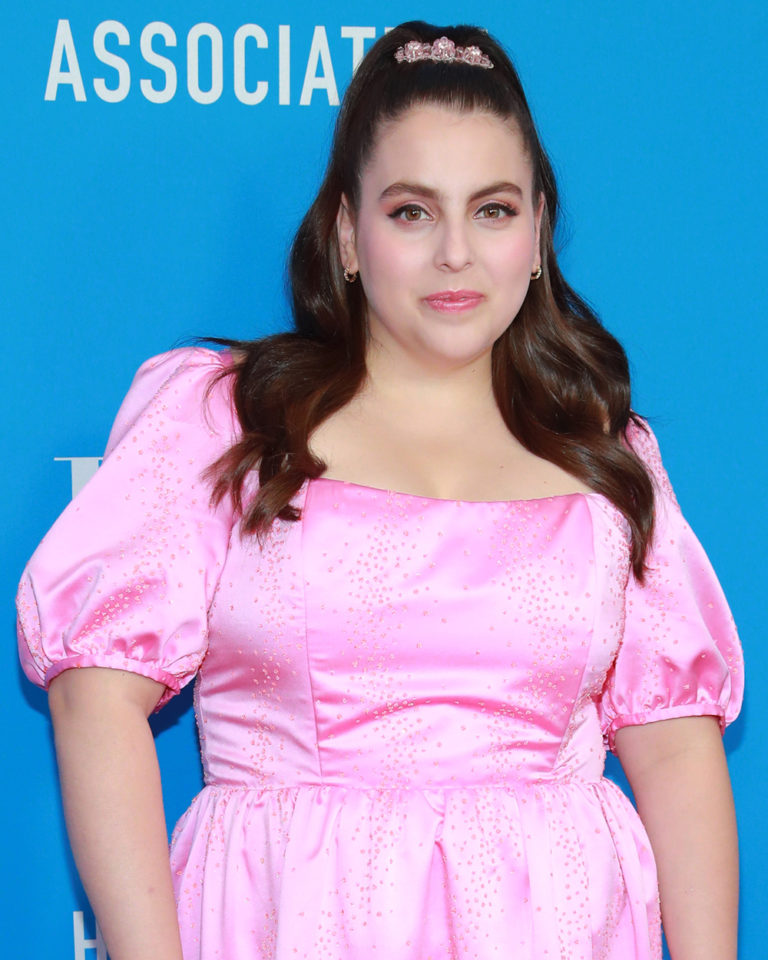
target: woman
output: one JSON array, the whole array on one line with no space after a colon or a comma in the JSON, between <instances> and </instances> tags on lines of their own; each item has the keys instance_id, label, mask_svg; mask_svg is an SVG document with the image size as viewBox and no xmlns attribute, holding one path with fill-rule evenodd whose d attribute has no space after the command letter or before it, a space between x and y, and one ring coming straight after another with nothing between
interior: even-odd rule
<instances>
[{"instance_id":1,"label":"woman","mask_svg":"<svg viewBox=\"0 0 768 960\"><path fill-rule=\"evenodd\" d=\"M43 541L22 582L19 604L24 668L49 690L68 826L78 865L113 958L248 958L655 958L661 955L658 892L673 960L736 957L736 859L735 823L719 729L738 712L742 680L738 642L717 580L680 513L647 424L631 412L627 364L621 348L561 277L552 246L558 193L516 74L502 49L483 30L410 23L380 39L359 68L342 105L326 178L296 237L291 261L296 331L221 352L178 350L144 364L117 418L103 467ZM206 786L175 829L169 871L157 765L146 717L194 676ZM604 741L620 753L643 823L618 788L602 778Z\"/></svg>"}]
</instances>

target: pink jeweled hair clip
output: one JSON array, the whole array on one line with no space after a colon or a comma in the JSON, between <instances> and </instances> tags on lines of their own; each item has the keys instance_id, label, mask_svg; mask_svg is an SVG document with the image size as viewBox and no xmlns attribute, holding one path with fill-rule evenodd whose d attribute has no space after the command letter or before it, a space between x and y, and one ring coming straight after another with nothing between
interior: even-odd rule
<instances>
[{"instance_id":1,"label":"pink jeweled hair clip","mask_svg":"<svg viewBox=\"0 0 768 960\"><path fill-rule=\"evenodd\" d=\"M395 59L399 62L407 62L411 63L426 60L432 60L436 62L457 62L489 69L493 69L493 64L487 55L482 52L479 47L473 45L465 47L456 46L454 42L444 36L431 43L413 40L398 48L395 54Z\"/></svg>"}]
</instances>

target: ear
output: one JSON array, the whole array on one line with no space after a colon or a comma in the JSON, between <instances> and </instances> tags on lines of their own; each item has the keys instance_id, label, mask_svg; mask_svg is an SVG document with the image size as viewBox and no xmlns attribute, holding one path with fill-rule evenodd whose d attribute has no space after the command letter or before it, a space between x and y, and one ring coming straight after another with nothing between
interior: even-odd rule
<instances>
[{"instance_id":1,"label":"ear","mask_svg":"<svg viewBox=\"0 0 768 960\"><path fill-rule=\"evenodd\" d=\"M355 228L352 210L345 194L342 194L336 221L336 230L342 265L352 273L356 273L359 269L355 244Z\"/></svg>"}]
</instances>

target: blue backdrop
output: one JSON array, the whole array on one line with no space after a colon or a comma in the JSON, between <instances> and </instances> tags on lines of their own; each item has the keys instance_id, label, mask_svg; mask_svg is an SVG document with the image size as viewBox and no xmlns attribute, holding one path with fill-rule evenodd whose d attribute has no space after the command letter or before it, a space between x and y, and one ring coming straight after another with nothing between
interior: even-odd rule
<instances>
[{"instance_id":1,"label":"blue backdrop","mask_svg":"<svg viewBox=\"0 0 768 960\"><path fill-rule=\"evenodd\" d=\"M481 19L512 51L561 180L567 216L562 257L566 274L623 341L633 362L636 407L652 419L683 508L714 561L742 632L749 668L745 712L726 736L743 838L742 957L761 955L768 902L762 871L768 851L763 825L768 776L758 734L766 722L766 660L759 615L764 574L766 449L760 430L768 415L763 367L767 343L764 226L768 9L763 2L641 3L488 1L483 8L455 2L375 3L142 0L38 0L6 11L0 79L2 232L3 390L6 466L1 478L4 540L1 575L6 603L2 707L5 844L2 901L7 957L104 959L64 838L45 695L23 680L16 665L11 597L26 557L98 458L122 395L141 360L195 335L255 336L287 325L283 262L288 242L318 183L338 100L360 54L386 27L416 17L442 22ZM188 690L155 719L171 825L201 785Z\"/></svg>"}]
</instances>

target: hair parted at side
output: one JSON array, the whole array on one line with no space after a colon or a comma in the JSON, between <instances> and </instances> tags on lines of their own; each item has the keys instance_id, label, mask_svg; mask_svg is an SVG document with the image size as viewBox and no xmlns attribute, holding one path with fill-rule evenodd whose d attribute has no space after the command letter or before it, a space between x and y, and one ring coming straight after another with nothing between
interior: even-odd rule
<instances>
[{"instance_id":1,"label":"hair parted at side","mask_svg":"<svg viewBox=\"0 0 768 960\"><path fill-rule=\"evenodd\" d=\"M540 142L519 77L503 48L486 31L474 26L439 27L415 20L398 26L378 40L360 63L341 103L325 178L294 239L289 262L295 331L252 341L215 341L236 347L234 397L243 437L210 468L215 501L231 494L245 532L265 535L276 518L295 520L300 514L291 501L306 479L322 475L326 465L310 452L309 440L315 428L354 397L364 383L367 333L364 282L345 283L335 224L343 193L355 212L359 202L361 176L383 122L393 120L415 105L437 104L461 111L482 110L517 125L532 162L534 196L545 195L541 232L541 278L531 284L517 317L492 348L493 393L509 430L529 450L561 467L613 502L627 520L632 534L632 566L640 580L653 527L653 485L645 467L625 442L625 431L631 418L640 423L631 410L629 370L624 350L562 276L552 244L559 210L557 188L551 164ZM477 46L493 62L493 70L458 62L397 63L395 52L408 41L432 42L444 35L460 47ZM248 478L258 471L259 489L250 496Z\"/></svg>"}]
</instances>

